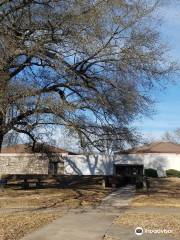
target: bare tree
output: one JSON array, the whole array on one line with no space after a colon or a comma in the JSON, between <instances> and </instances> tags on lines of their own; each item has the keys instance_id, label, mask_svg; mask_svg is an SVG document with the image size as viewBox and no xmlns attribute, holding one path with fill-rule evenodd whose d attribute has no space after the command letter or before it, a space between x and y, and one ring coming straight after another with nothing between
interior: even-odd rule
<instances>
[{"instance_id":1,"label":"bare tree","mask_svg":"<svg viewBox=\"0 0 180 240\"><path fill-rule=\"evenodd\" d=\"M13 131L11 131L4 137L3 141L3 145L6 146L16 145L17 144L22 143L27 140L26 136L25 136L22 134L16 133L18 132L11 130Z\"/></svg>"},{"instance_id":2,"label":"bare tree","mask_svg":"<svg viewBox=\"0 0 180 240\"><path fill-rule=\"evenodd\" d=\"M0 2L0 130L0 149L5 135L12 130L26 134L33 139L36 128L51 125L60 125L75 133L79 138L82 146L90 144L101 150L101 143L107 139L116 139L121 142L133 142L137 137L128 125L138 114L144 114L148 112L151 101L149 91L157 82L168 77L175 68L175 64L167 61L165 57L166 49L160 40L158 31L155 30L156 24L154 13L158 7L158 1L136 0L129 1L125 0L84 0L18 0L14 1L4 0Z\"/></svg>"},{"instance_id":3,"label":"bare tree","mask_svg":"<svg viewBox=\"0 0 180 240\"><path fill-rule=\"evenodd\" d=\"M180 128L178 128L172 131L167 131L162 138L164 141L167 141L180 144Z\"/></svg>"}]
</instances>

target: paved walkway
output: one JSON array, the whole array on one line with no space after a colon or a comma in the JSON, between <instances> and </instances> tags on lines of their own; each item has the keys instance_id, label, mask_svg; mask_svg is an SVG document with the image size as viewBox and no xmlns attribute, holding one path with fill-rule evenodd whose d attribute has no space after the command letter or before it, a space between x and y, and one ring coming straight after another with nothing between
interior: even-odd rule
<instances>
[{"instance_id":1,"label":"paved walkway","mask_svg":"<svg viewBox=\"0 0 180 240\"><path fill-rule=\"evenodd\" d=\"M61 218L42 228L35 232L24 237L22 240L76 240L74 239L81 240L98 240L102 239L106 233L110 228L114 218L120 214L128 205L133 195L135 190L132 186L128 186L119 190L111 194L106 198L104 200L101 205L97 209L93 209L85 211L71 211Z\"/></svg>"},{"instance_id":2,"label":"paved walkway","mask_svg":"<svg viewBox=\"0 0 180 240\"><path fill-rule=\"evenodd\" d=\"M108 208L108 207L117 209L120 208L129 206L130 203L135 192L135 188L132 186L130 185L123 188L121 188L115 192L106 197L102 202L101 207Z\"/></svg>"}]
</instances>

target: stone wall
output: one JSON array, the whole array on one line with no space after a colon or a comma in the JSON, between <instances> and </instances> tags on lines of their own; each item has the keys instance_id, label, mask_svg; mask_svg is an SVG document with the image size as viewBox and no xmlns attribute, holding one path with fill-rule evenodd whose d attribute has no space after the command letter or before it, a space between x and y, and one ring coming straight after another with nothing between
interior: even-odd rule
<instances>
[{"instance_id":1,"label":"stone wall","mask_svg":"<svg viewBox=\"0 0 180 240\"><path fill-rule=\"evenodd\" d=\"M48 167L49 161L47 157L37 154L0 154L0 174L48 174Z\"/></svg>"}]
</instances>

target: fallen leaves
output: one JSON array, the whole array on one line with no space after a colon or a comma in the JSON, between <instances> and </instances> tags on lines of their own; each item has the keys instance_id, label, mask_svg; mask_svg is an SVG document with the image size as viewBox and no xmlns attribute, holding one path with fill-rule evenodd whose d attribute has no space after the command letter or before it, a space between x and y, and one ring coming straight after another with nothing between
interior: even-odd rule
<instances>
[{"instance_id":1,"label":"fallen leaves","mask_svg":"<svg viewBox=\"0 0 180 240\"><path fill-rule=\"evenodd\" d=\"M103 189L100 184L93 183L89 186L87 182L83 187L73 186L73 188L62 188L58 187L42 189L32 189L26 190L15 188L17 189L9 188L5 189L4 193L0 193L0 210L5 209L7 210L15 208L22 210L26 212L19 212L6 214L4 213L0 215L0 240L17 240L26 234L52 221L57 218L62 216L62 213L58 212L61 208L73 208L95 206L100 203L103 198L108 195L111 190L109 189ZM43 212L35 212L36 209L43 209ZM54 212L48 212L49 209Z\"/></svg>"},{"instance_id":2,"label":"fallen leaves","mask_svg":"<svg viewBox=\"0 0 180 240\"><path fill-rule=\"evenodd\" d=\"M132 212L134 213L128 212L126 213L116 219L115 218L114 224L118 225L122 225L128 227L132 226L135 227L139 226L143 228L144 229L163 229L172 230L172 232L175 236L176 235L180 236L180 213L175 215L171 214L165 215L167 214L151 213L146 213L144 212L138 213L138 211L136 212Z\"/></svg>"},{"instance_id":3,"label":"fallen leaves","mask_svg":"<svg viewBox=\"0 0 180 240\"><path fill-rule=\"evenodd\" d=\"M59 212L53 213L39 213L35 212L31 213L29 212L23 213L19 213L15 212L17 213L5 214L1 214L0 219L0 240L17 240L24 236L26 234L56 219L57 218L62 216L62 213L57 213Z\"/></svg>"},{"instance_id":4,"label":"fallen leaves","mask_svg":"<svg viewBox=\"0 0 180 240\"><path fill-rule=\"evenodd\" d=\"M151 183L150 196L147 195L146 191L143 190L137 191L136 195L132 201L132 202L131 206L136 207L142 207L146 206L151 207L180 207L180 187L179 189L180 183L180 178L164 178L162 179L151 179Z\"/></svg>"}]
</instances>

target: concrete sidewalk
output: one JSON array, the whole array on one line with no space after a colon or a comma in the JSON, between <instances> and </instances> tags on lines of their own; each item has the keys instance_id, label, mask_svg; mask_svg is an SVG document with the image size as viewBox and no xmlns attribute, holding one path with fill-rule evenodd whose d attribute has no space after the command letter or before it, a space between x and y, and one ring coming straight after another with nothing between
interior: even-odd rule
<instances>
[{"instance_id":1,"label":"concrete sidewalk","mask_svg":"<svg viewBox=\"0 0 180 240\"><path fill-rule=\"evenodd\" d=\"M121 189L111 194L102 202L101 206L96 209L90 209L86 211L73 211L68 213L61 218L56 220L50 224L24 237L22 240L76 240L74 239L81 240L98 240L102 239L110 227L115 217L120 215L121 212L125 212L123 208L127 206L126 200L129 204L134 191L133 187L128 186Z\"/></svg>"},{"instance_id":2,"label":"concrete sidewalk","mask_svg":"<svg viewBox=\"0 0 180 240\"><path fill-rule=\"evenodd\" d=\"M78 240L98 240L102 239L102 238L115 216L114 214L102 213L91 212L93 211L89 212L81 213L69 213L63 217L55 221L41 229L23 238L23 240L73 240L77 239Z\"/></svg>"},{"instance_id":3,"label":"concrete sidewalk","mask_svg":"<svg viewBox=\"0 0 180 240\"><path fill-rule=\"evenodd\" d=\"M124 207L129 206L130 203L134 194L135 194L135 190L134 186L129 185L123 188L120 188L120 189L114 192L108 196L103 200L101 205L100 207L108 208L108 207L117 209L120 208Z\"/></svg>"}]
</instances>

